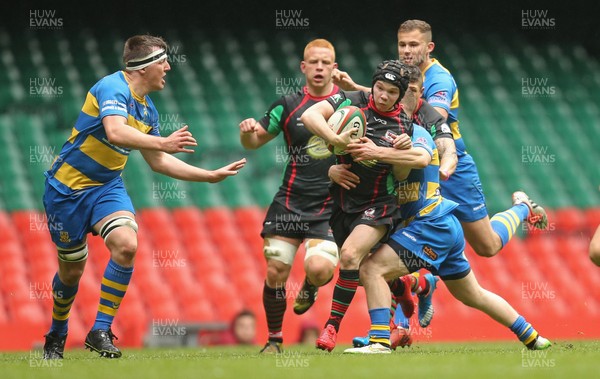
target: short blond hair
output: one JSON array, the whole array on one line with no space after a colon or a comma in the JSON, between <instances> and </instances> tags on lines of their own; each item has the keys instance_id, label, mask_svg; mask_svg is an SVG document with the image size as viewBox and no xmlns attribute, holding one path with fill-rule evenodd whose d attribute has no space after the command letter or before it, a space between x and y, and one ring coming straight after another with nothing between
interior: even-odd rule
<instances>
[{"instance_id":1,"label":"short blond hair","mask_svg":"<svg viewBox=\"0 0 600 379\"><path fill-rule=\"evenodd\" d=\"M412 20L408 20L402 23L398 29L398 33L409 32L414 31L412 30L417 30L423 34L424 34L427 42L432 42L432 30L430 25L426 22L421 20L414 19Z\"/></svg>"},{"instance_id":2,"label":"short blond hair","mask_svg":"<svg viewBox=\"0 0 600 379\"><path fill-rule=\"evenodd\" d=\"M331 42L325 39L315 39L311 41L305 46L303 56L305 60L309 49L314 47L325 48L331 50L333 54L333 61L335 61L335 51L334 47Z\"/></svg>"}]
</instances>

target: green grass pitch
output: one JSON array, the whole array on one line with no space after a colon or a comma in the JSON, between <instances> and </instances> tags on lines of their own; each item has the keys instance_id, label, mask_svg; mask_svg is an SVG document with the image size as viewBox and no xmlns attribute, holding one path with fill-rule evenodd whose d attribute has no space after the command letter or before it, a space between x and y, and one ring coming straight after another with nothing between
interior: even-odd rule
<instances>
[{"instance_id":1,"label":"green grass pitch","mask_svg":"<svg viewBox=\"0 0 600 379\"><path fill-rule=\"evenodd\" d=\"M98 379L119 378L169 379L180 378L253 378L301 379L324 378L330 379L369 378L393 378L412 377L455 378L511 379L516 378L589 378L598 376L600 341L557 341L548 351L532 352L525 350L517 342L481 343L420 343L406 349L399 349L390 355L361 356L341 354L346 346L339 346L330 354L310 347L288 346L281 355L258 355L259 347L226 347L167 349L124 349L122 358L113 360L105 359L86 350L68 350L63 361L42 361L40 351L9 353L0 353L0 377L5 379L20 378Z\"/></svg>"}]
</instances>

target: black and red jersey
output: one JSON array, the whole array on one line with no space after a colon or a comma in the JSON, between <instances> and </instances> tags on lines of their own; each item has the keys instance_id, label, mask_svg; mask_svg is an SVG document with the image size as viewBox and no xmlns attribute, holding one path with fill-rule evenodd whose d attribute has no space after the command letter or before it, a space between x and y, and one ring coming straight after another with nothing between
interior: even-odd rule
<instances>
[{"instance_id":1,"label":"black and red jersey","mask_svg":"<svg viewBox=\"0 0 600 379\"><path fill-rule=\"evenodd\" d=\"M306 109L318 102L326 99L339 92L339 88L335 86L331 93L323 97L314 97L309 94L307 87L296 93L284 96L274 102L259 123L269 134L277 135L282 132L286 145L274 151L277 160L285 160L286 164L282 183L273 201L280 203L288 209L308 219L329 219L331 212L331 198L328 190L329 180L327 173L330 166L335 164L335 157L328 149L323 139L311 133L299 119Z\"/></svg>"}]
</instances>

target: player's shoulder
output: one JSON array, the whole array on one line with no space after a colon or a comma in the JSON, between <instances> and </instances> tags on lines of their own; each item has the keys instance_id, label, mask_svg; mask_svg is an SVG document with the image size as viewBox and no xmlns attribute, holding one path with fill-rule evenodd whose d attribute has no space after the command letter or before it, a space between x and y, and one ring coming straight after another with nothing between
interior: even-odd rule
<instances>
[{"instance_id":1,"label":"player's shoulder","mask_svg":"<svg viewBox=\"0 0 600 379\"><path fill-rule=\"evenodd\" d=\"M93 86L91 90L92 92L97 91L127 92L129 92L128 84L126 80L122 71L117 71L117 72L107 75L102 78Z\"/></svg>"},{"instance_id":2,"label":"player's shoulder","mask_svg":"<svg viewBox=\"0 0 600 379\"><path fill-rule=\"evenodd\" d=\"M431 136L429 132L423 127L417 124L412 123L413 131L413 136L412 141L413 139L414 143L421 144L431 147L435 146L435 145Z\"/></svg>"},{"instance_id":3,"label":"player's shoulder","mask_svg":"<svg viewBox=\"0 0 600 379\"><path fill-rule=\"evenodd\" d=\"M452 74L446 67L442 65L442 63L435 58L432 58L430 64L426 67L425 71L426 75L434 75L444 77L444 76L453 78Z\"/></svg>"}]
</instances>

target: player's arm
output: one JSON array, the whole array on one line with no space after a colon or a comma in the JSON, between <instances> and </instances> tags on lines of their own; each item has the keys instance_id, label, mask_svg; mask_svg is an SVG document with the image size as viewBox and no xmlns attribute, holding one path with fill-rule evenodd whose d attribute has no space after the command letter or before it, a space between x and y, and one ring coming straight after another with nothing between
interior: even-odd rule
<instances>
[{"instance_id":1,"label":"player's arm","mask_svg":"<svg viewBox=\"0 0 600 379\"><path fill-rule=\"evenodd\" d=\"M327 122L327 121L335 111L334 107L326 99L313 105L304 112L301 117L301 121L309 131L323 139L330 144L342 149L344 150L351 139L351 135L355 132L349 130L339 135L332 131Z\"/></svg>"},{"instance_id":2,"label":"player's arm","mask_svg":"<svg viewBox=\"0 0 600 379\"><path fill-rule=\"evenodd\" d=\"M239 124L240 132L240 141L243 147L250 150L256 149L260 147L275 138L277 136L267 132L264 128L259 125L259 122L253 118L249 118L244 120Z\"/></svg>"},{"instance_id":3,"label":"player's arm","mask_svg":"<svg viewBox=\"0 0 600 379\"><path fill-rule=\"evenodd\" d=\"M127 124L127 118L117 115L110 115L103 118L102 122L105 129L108 141L112 144L122 147L133 149L142 149L160 151L171 153L182 152L193 153L193 150L187 149L186 146L197 146L196 141L188 130L187 125L178 130L167 137L159 137L143 133Z\"/></svg>"},{"instance_id":4,"label":"player's arm","mask_svg":"<svg viewBox=\"0 0 600 379\"><path fill-rule=\"evenodd\" d=\"M240 169L244 167L246 160L245 158L227 165L216 170L207 170L187 164L174 156L161 151L146 149L141 149L140 152L153 171L169 176L176 179L197 182L205 182L214 183L219 182L230 176L236 175Z\"/></svg>"},{"instance_id":5,"label":"player's arm","mask_svg":"<svg viewBox=\"0 0 600 379\"><path fill-rule=\"evenodd\" d=\"M353 80L347 72L339 70L338 68L333 71L332 77L334 84L338 85L342 90L349 91L360 91L371 92L371 88L365 87L354 82Z\"/></svg>"},{"instance_id":6,"label":"player's arm","mask_svg":"<svg viewBox=\"0 0 600 379\"><path fill-rule=\"evenodd\" d=\"M426 167L431 161L432 157L430 152L423 148L418 146L414 146L408 149L398 149L391 147L384 147L375 145L373 141L366 137L361 137L359 143L349 143L345 151L352 155L355 161L373 160L374 159L386 163L412 169L420 169Z\"/></svg>"},{"instance_id":7,"label":"player's arm","mask_svg":"<svg viewBox=\"0 0 600 379\"><path fill-rule=\"evenodd\" d=\"M456 150L456 146L452 138L439 138L435 140L436 146L440 155L440 162L439 175L442 180L448 180L451 175L455 172L458 161Z\"/></svg>"}]
</instances>

